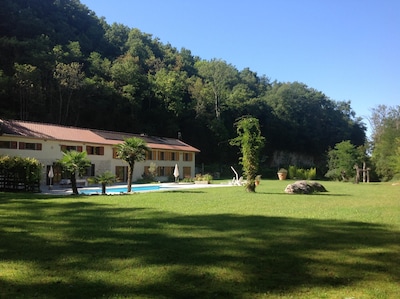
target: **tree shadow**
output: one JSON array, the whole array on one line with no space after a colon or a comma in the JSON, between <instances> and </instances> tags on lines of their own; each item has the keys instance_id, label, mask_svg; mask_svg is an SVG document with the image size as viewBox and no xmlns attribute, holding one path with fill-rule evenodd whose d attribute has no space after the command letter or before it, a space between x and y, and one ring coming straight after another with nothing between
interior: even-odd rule
<instances>
[{"instance_id":1,"label":"tree shadow","mask_svg":"<svg viewBox=\"0 0 400 299\"><path fill-rule=\"evenodd\" d=\"M242 298L271 293L288 294L301 287L333 287L357 284L367 276L382 275L389 280L400 281L399 233L386 226L370 223L260 216L247 216L232 214L194 215L182 215L141 208L124 208L92 202L70 202L64 200L62 210L57 206L52 216L48 217L48 209L55 203L49 202L21 205L24 214L23 221L14 218L2 217L0 231L2 262L14 265L20 263L30 266L29 275L47 276L44 281L27 280L23 283L0 278L0 288L10 297L77 298L113 297L189 298ZM142 268L143 274L153 269L163 269L163 275L147 281L135 274L130 278L123 275L132 268Z\"/></svg>"}]
</instances>

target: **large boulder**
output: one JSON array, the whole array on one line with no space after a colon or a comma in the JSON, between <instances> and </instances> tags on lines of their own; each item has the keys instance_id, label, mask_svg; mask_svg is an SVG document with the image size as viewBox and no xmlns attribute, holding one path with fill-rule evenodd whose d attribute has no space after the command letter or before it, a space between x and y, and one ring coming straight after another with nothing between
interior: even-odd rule
<instances>
[{"instance_id":1,"label":"large boulder","mask_svg":"<svg viewBox=\"0 0 400 299\"><path fill-rule=\"evenodd\" d=\"M327 191L324 186L317 182L309 181L301 180L303 181L296 181L295 183L287 185L287 186L284 191L287 193L292 194L308 194L316 192L327 192Z\"/></svg>"}]
</instances>

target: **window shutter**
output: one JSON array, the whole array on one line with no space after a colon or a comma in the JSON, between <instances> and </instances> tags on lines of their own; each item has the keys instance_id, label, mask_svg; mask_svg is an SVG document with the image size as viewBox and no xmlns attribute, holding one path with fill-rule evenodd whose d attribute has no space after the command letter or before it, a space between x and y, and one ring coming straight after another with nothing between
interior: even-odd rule
<instances>
[{"instance_id":1,"label":"window shutter","mask_svg":"<svg viewBox=\"0 0 400 299\"><path fill-rule=\"evenodd\" d=\"M15 141L11 141L10 144L10 148L13 149L17 149L17 142Z\"/></svg>"},{"instance_id":2,"label":"window shutter","mask_svg":"<svg viewBox=\"0 0 400 299\"><path fill-rule=\"evenodd\" d=\"M99 155L104 155L104 147L99 147Z\"/></svg>"},{"instance_id":3,"label":"window shutter","mask_svg":"<svg viewBox=\"0 0 400 299\"><path fill-rule=\"evenodd\" d=\"M19 142L19 149L25 149L26 147L26 143L24 142Z\"/></svg>"},{"instance_id":4,"label":"window shutter","mask_svg":"<svg viewBox=\"0 0 400 299\"><path fill-rule=\"evenodd\" d=\"M41 143L37 143L36 146L37 151L38 150L42 150L42 144Z\"/></svg>"},{"instance_id":5,"label":"window shutter","mask_svg":"<svg viewBox=\"0 0 400 299\"><path fill-rule=\"evenodd\" d=\"M78 152L82 152L83 148L82 146L77 146L77 150Z\"/></svg>"},{"instance_id":6,"label":"window shutter","mask_svg":"<svg viewBox=\"0 0 400 299\"><path fill-rule=\"evenodd\" d=\"M66 152L67 150L67 146L65 145L61 145L61 150L62 152Z\"/></svg>"}]
</instances>

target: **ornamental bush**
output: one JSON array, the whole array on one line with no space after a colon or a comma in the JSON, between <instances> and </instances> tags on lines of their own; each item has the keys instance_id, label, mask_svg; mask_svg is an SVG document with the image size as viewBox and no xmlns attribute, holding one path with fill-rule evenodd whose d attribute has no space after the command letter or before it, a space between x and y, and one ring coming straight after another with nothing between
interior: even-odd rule
<instances>
[{"instance_id":1,"label":"ornamental bush","mask_svg":"<svg viewBox=\"0 0 400 299\"><path fill-rule=\"evenodd\" d=\"M316 168L312 168L308 169L298 168L295 166L289 166L288 171L288 178L292 179L307 180L311 180L316 178Z\"/></svg>"},{"instance_id":2,"label":"ornamental bush","mask_svg":"<svg viewBox=\"0 0 400 299\"><path fill-rule=\"evenodd\" d=\"M5 156L0 156L0 191L13 191L36 192L40 192L40 185L41 173L42 165L37 159L31 158L13 157Z\"/></svg>"}]
</instances>

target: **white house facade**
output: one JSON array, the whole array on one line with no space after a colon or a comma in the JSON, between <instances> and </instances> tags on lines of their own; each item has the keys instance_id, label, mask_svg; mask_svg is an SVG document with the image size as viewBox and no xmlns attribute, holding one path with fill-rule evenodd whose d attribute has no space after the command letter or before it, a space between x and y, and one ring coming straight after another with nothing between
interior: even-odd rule
<instances>
[{"instance_id":1,"label":"white house facade","mask_svg":"<svg viewBox=\"0 0 400 299\"><path fill-rule=\"evenodd\" d=\"M133 177L134 181L141 178L144 173L148 173L151 165L156 166L156 178L161 181L166 181L173 175L174 167L178 165L180 177L195 177L195 155L199 150L178 139L98 130L22 121L14 120L0 120L0 155L36 158L43 165L42 182L48 181L48 174L50 167L53 167L54 176L53 183L59 183L65 176L56 165L56 161L63 157L63 152L70 150L86 151L92 165L87 171L85 177L94 176L109 171L116 175L120 182L127 181L127 163L116 157L116 145L131 137L138 137L143 139L151 150L148 154L145 161L135 163Z\"/></svg>"}]
</instances>

